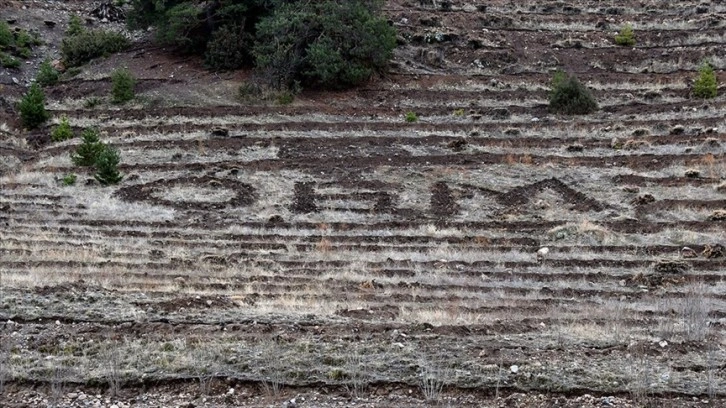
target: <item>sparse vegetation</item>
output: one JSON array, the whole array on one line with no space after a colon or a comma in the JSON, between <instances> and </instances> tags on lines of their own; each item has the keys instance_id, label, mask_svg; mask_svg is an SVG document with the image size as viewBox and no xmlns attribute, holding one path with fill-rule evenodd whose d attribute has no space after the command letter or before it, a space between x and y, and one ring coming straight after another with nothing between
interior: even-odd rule
<instances>
[{"instance_id":1,"label":"sparse vegetation","mask_svg":"<svg viewBox=\"0 0 726 408\"><path fill-rule=\"evenodd\" d=\"M82 133L83 142L77 148L75 152L71 155L72 161L76 166L90 167L95 165L100 154L105 148L99 137L99 131L95 128L87 128Z\"/></svg>"},{"instance_id":2,"label":"sparse vegetation","mask_svg":"<svg viewBox=\"0 0 726 408\"><path fill-rule=\"evenodd\" d=\"M419 119L418 115L414 112L407 112L405 115L405 121L409 123L413 123L418 121Z\"/></svg>"},{"instance_id":3,"label":"sparse vegetation","mask_svg":"<svg viewBox=\"0 0 726 408\"><path fill-rule=\"evenodd\" d=\"M62 180L63 185L67 186L71 186L76 184L77 178L76 174L71 173L66 175L65 175Z\"/></svg>"},{"instance_id":4,"label":"sparse vegetation","mask_svg":"<svg viewBox=\"0 0 726 408\"><path fill-rule=\"evenodd\" d=\"M703 63L699 69L699 73L698 76L694 82L692 90L694 96L704 99L716 98L718 86L716 75L712 67L709 63Z\"/></svg>"},{"instance_id":5,"label":"sparse vegetation","mask_svg":"<svg viewBox=\"0 0 726 408\"><path fill-rule=\"evenodd\" d=\"M72 14L69 19L67 25L66 36L76 36L82 34L85 30L84 25L80 17L76 14Z\"/></svg>"},{"instance_id":6,"label":"sparse vegetation","mask_svg":"<svg viewBox=\"0 0 726 408\"><path fill-rule=\"evenodd\" d=\"M633 28L630 24L626 24L615 37L615 41L617 45L626 46L634 46L636 43Z\"/></svg>"},{"instance_id":7,"label":"sparse vegetation","mask_svg":"<svg viewBox=\"0 0 726 408\"><path fill-rule=\"evenodd\" d=\"M134 89L136 81L134 77L128 69L118 69L112 73L111 77L112 83L112 101L118 104L127 102L133 99L135 95Z\"/></svg>"},{"instance_id":8,"label":"sparse vegetation","mask_svg":"<svg viewBox=\"0 0 726 408\"><path fill-rule=\"evenodd\" d=\"M20 61L12 56L3 52L0 52L0 65L5 68L9 68L13 69L21 67L20 66Z\"/></svg>"},{"instance_id":9,"label":"sparse vegetation","mask_svg":"<svg viewBox=\"0 0 726 408\"><path fill-rule=\"evenodd\" d=\"M23 126L28 129L33 129L38 127L46 121L50 117L45 108L45 96L43 91L37 83L33 83L28 91L21 101L19 107L21 119Z\"/></svg>"},{"instance_id":10,"label":"sparse vegetation","mask_svg":"<svg viewBox=\"0 0 726 408\"><path fill-rule=\"evenodd\" d=\"M67 140L75 137L67 117L63 116L60 121L60 123L53 131L51 135L51 140L58 142Z\"/></svg>"},{"instance_id":11,"label":"sparse vegetation","mask_svg":"<svg viewBox=\"0 0 726 408\"><path fill-rule=\"evenodd\" d=\"M49 59L45 59L40 65L38 73L36 77L36 82L44 87L53 85L57 83L59 79L60 73L54 68Z\"/></svg>"},{"instance_id":12,"label":"sparse vegetation","mask_svg":"<svg viewBox=\"0 0 726 408\"><path fill-rule=\"evenodd\" d=\"M568 75L563 72L559 71L554 74L552 82L552 87L549 100L549 108L551 112L572 115L579 115L593 113L599 108L591 92L583 85L579 81L575 76Z\"/></svg>"}]
</instances>

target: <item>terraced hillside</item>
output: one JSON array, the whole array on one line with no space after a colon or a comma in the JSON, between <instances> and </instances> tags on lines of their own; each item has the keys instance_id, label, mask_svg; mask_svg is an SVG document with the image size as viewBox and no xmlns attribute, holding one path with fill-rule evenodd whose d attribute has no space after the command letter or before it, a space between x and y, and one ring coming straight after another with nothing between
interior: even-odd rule
<instances>
[{"instance_id":1,"label":"terraced hillside","mask_svg":"<svg viewBox=\"0 0 726 408\"><path fill-rule=\"evenodd\" d=\"M8 102L0 143L0 385L10 406L83 406L100 393L99 403L168 406L416 406L437 402L454 406L721 406L726 403L726 256L725 88L712 101L692 98L690 85L702 60L708 59L726 83L726 6L717 1L621 2L389 1L386 10L401 42L389 73L357 90L334 93L305 92L289 105L239 102L235 91L248 73L211 74L197 61L175 57L140 38L131 51L91 63L79 75L46 90L54 124L65 114L76 130L93 125L121 152L123 182L104 188L70 162L79 139L50 144L48 130L20 132ZM549 80L557 67L576 74L594 93L602 109L591 115L572 117L548 114ZM50 15L93 8L89 2L33 2L26 11L12 1L2 13L30 25ZM139 77L138 99L123 108L107 103L111 69L125 64ZM0 73L4 102L16 101L26 88L8 70ZM634 25L636 46L618 47L612 39L625 22ZM76 186L64 186L60 179L70 173L80 174ZM406 113L414 112L419 120L407 123ZM32 67L21 72L32 79Z\"/></svg>"}]
</instances>

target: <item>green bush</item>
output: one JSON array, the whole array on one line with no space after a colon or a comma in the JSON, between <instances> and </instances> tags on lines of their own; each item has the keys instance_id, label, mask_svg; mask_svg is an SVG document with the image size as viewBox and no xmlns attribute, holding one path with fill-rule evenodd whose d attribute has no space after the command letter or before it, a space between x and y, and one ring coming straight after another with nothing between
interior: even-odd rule
<instances>
[{"instance_id":1,"label":"green bush","mask_svg":"<svg viewBox=\"0 0 726 408\"><path fill-rule=\"evenodd\" d=\"M29 90L20 102L19 107L22 123L25 128L33 129L38 127L47 120L49 116L45 109L45 96L42 89L37 83L33 83Z\"/></svg>"},{"instance_id":2,"label":"green bush","mask_svg":"<svg viewBox=\"0 0 726 408\"><path fill-rule=\"evenodd\" d=\"M377 13L382 2L370 0L333 1L329 0L311 3L301 2L284 4L270 16L263 19L257 26L257 37L253 51L258 69L271 86L278 88L290 87L297 80L304 85L338 89L357 85L368 79L373 73L382 69L387 63L395 46L395 30Z\"/></svg>"},{"instance_id":3,"label":"green bush","mask_svg":"<svg viewBox=\"0 0 726 408\"><path fill-rule=\"evenodd\" d=\"M14 42L14 35L8 24L3 20L0 23L0 50L4 49L15 43Z\"/></svg>"},{"instance_id":4,"label":"green bush","mask_svg":"<svg viewBox=\"0 0 726 408\"><path fill-rule=\"evenodd\" d=\"M0 52L0 65L5 68L11 68L15 69L20 67L20 61L12 56L3 52Z\"/></svg>"},{"instance_id":5,"label":"green bush","mask_svg":"<svg viewBox=\"0 0 726 408\"><path fill-rule=\"evenodd\" d=\"M52 65L49 59L45 59L40 65L38 73L36 77L36 82L44 87L53 85L57 83L59 78L59 73Z\"/></svg>"},{"instance_id":6,"label":"green bush","mask_svg":"<svg viewBox=\"0 0 726 408\"><path fill-rule=\"evenodd\" d=\"M124 35L117 33L100 30L93 30L89 31L83 31L79 34L67 36L63 39L61 46L61 53L66 66L73 67L82 65L95 58L109 55L123 50L129 46L130 42Z\"/></svg>"},{"instance_id":7,"label":"green bush","mask_svg":"<svg viewBox=\"0 0 726 408\"><path fill-rule=\"evenodd\" d=\"M99 154L95 163L96 169L97 171L94 177L103 185L108 185L115 184L122 180L123 176L118 172L118 165L120 161L120 156L117 150L111 147L105 147Z\"/></svg>"},{"instance_id":8,"label":"green bush","mask_svg":"<svg viewBox=\"0 0 726 408\"><path fill-rule=\"evenodd\" d=\"M62 180L63 185L67 186L71 186L75 184L77 179L77 177L75 174L71 173L66 175L65 175Z\"/></svg>"},{"instance_id":9,"label":"green bush","mask_svg":"<svg viewBox=\"0 0 726 408\"><path fill-rule=\"evenodd\" d=\"M576 77L567 75L562 72L558 71L553 77L549 101L549 110L554 113L559 113L571 115L580 114L586 114L594 112L598 109L598 105L590 91L578 81Z\"/></svg>"},{"instance_id":10,"label":"green bush","mask_svg":"<svg viewBox=\"0 0 726 408\"><path fill-rule=\"evenodd\" d=\"M174 46L181 51L205 55L206 64L212 69L227 70L255 64L260 79L266 87L278 90L291 89L297 84L339 89L360 84L376 72L382 70L390 59L396 42L395 31L380 14L381 0L322 0L313 2L297 0L221 0L213 2L198 2L186 0L132 0L128 20L131 28L144 28L153 24L157 29L157 41Z\"/></svg>"},{"instance_id":11,"label":"green bush","mask_svg":"<svg viewBox=\"0 0 726 408\"><path fill-rule=\"evenodd\" d=\"M81 18L78 15L74 14L69 18L67 30L65 34L68 36L73 36L81 34L85 31Z\"/></svg>"},{"instance_id":12,"label":"green bush","mask_svg":"<svg viewBox=\"0 0 726 408\"><path fill-rule=\"evenodd\" d=\"M634 46L636 42L632 26L630 24L626 24L621 30L615 37L615 41L617 45L626 46Z\"/></svg>"},{"instance_id":13,"label":"green bush","mask_svg":"<svg viewBox=\"0 0 726 408\"><path fill-rule=\"evenodd\" d=\"M136 82L134 76L126 69L118 69L112 73L111 77L112 81L112 101L115 103L124 103L133 99L135 95L134 87Z\"/></svg>"},{"instance_id":14,"label":"green bush","mask_svg":"<svg viewBox=\"0 0 726 408\"><path fill-rule=\"evenodd\" d=\"M220 28L213 33L212 37L208 43L205 55L205 63L209 68L217 70L233 70L249 64L250 56L247 50L250 48L252 40L251 35L245 32L242 27L235 25L229 25Z\"/></svg>"},{"instance_id":15,"label":"green bush","mask_svg":"<svg viewBox=\"0 0 726 408\"><path fill-rule=\"evenodd\" d=\"M77 148L75 152L70 155L73 163L78 166L90 167L95 165L100 154L106 147L100 142L98 130L94 128L86 128L82 134L83 142Z\"/></svg>"},{"instance_id":16,"label":"green bush","mask_svg":"<svg viewBox=\"0 0 726 408\"><path fill-rule=\"evenodd\" d=\"M692 90L694 95L699 98L707 99L714 98L717 96L718 85L716 76L714 71L710 64L704 62L699 69L699 75L694 82Z\"/></svg>"},{"instance_id":17,"label":"green bush","mask_svg":"<svg viewBox=\"0 0 726 408\"><path fill-rule=\"evenodd\" d=\"M51 137L52 141L58 142L67 140L75 137L67 117L63 116L61 119L60 124L52 131Z\"/></svg>"},{"instance_id":18,"label":"green bush","mask_svg":"<svg viewBox=\"0 0 726 408\"><path fill-rule=\"evenodd\" d=\"M414 112L407 112L405 116L405 121L409 123L413 123L418 121L418 115Z\"/></svg>"}]
</instances>

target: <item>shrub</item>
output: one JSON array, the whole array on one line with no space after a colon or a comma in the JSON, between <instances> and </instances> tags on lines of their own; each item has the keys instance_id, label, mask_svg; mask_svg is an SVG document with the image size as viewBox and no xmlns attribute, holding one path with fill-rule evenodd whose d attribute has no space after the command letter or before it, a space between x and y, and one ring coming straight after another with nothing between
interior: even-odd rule
<instances>
[{"instance_id":1,"label":"shrub","mask_svg":"<svg viewBox=\"0 0 726 408\"><path fill-rule=\"evenodd\" d=\"M586 114L594 112L599 108L591 92L573 76L569 76L559 71L554 75L552 82L552 87L549 100L549 110L554 113L559 113L571 115L576 114Z\"/></svg>"},{"instance_id":2,"label":"shrub","mask_svg":"<svg viewBox=\"0 0 726 408\"><path fill-rule=\"evenodd\" d=\"M636 43L632 26L630 24L626 24L621 30L615 37L615 41L617 45L626 46L634 46Z\"/></svg>"},{"instance_id":3,"label":"shrub","mask_svg":"<svg viewBox=\"0 0 726 408\"><path fill-rule=\"evenodd\" d=\"M285 3L270 16L263 19L257 26L257 37L253 52L257 67L271 86L278 88L289 87L295 80L307 85L338 89L354 86L368 79L373 73L382 69L387 63L395 46L395 31L385 20L377 15L381 1L352 0L343 2L332 1Z\"/></svg>"},{"instance_id":4,"label":"shrub","mask_svg":"<svg viewBox=\"0 0 726 408\"><path fill-rule=\"evenodd\" d=\"M112 81L112 99L114 103L124 103L133 99L135 95L134 89L135 85L135 77L126 69L118 69L112 73L111 77Z\"/></svg>"},{"instance_id":5,"label":"shrub","mask_svg":"<svg viewBox=\"0 0 726 408\"><path fill-rule=\"evenodd\" d=\"M3 52L0 52L0 65L1 65L5 68L19 68L20 66L20 61L12 56Z\"/></svg>"},{"instance_id":6,"label":"shrub","mask_svg":"<svg viewBox=\"0 0 726 408\"><path fill-rule=\"evenodd\" d=\"M396 42L395 31L379 13L383 0L322 0L313 2L292 0L223 0L212 2L140 0L132 0L128 21L130 28L145 28L149 25L156 25L158 42L176 47L181 51L205 55L206 64L212 69L227 70L255 64L265 86L276 90L291 89L297 83L328 88L345 88L359 84L384 67L391 57Z\"/></svg>"},{"instance_id":7,"label":"shrub","mask_svg":"<svg viewBox=\"0 0 726 408\"><path fill-rule=\"evenodd\" d=\"M71 156L72 161L75 165L87 167L94 166L100 154L106 147L100 142L98 130L94 128L86 128L82 134L83 142L78 146L76 150Z\"/></svg>"},{"instance_id":8,"label":"shrub","mask_svg":"<svg viewBox=\"0 0 726 408\"><path fill-rule=\"evenodd\" d=\"M75 136L72 130L67 117L63 116L61 119L60 123L53 131L51 135L52 141L58 142L70 139Z\"/></svg>"},{"instance_id":9,"label":"shrub","mask_svg":"<svg viewBox=\"0 0 726 408\"><path fill-rule=\"evenodd\" d=\"M111 147L105 147L99 154L95 163L96 169L97 171L94 177L103 185L108 185L115 184L122 180L123 176L118 172L118 165L120 161L120 156L117 150Z\"/></svg>"},{"instance_id":10,"label":"shrub","mask_svg":"<svg viewBox=\"0 0 726 408\"><path fill-rule=\"evenodd\" d=\"M49 59L45 59L40 65L38 73L36 77L36 82L43 86L43 87L53 85L58 81L59 77L59 73L52 65Z\"/></svg>"},{"instance_id":11,"label":"shrub","mask_svg":"<svg viewBox=\"0 0 726 408\"><path fill-rule=\"evenodd\" d=\"M7 23L3 19L0 23L0 49L4 49L4 48L8 47L14 43L14 36L12 31Z\"/></svg>"},{"instance_id":12,"label":"shrub","mask_svg":"<svg viewBox=\"0 0 726 408\"><path fill-rule=\"evenodd\" d=\"M83 22L79 16L73 13L69 19L67 28L66 33L67 36L73 36L78 35L84 32L85 30L83 26Z\"/></svg>"},{"instance_id":13,"label":"shrub","mask_svg":"<svg viewBox=\"0 0 726 408\"><path fill-rule=\"evenodd\" d=\"M75 174L71 173L64 176L62 180L63 185L67 186L71 186L75 184L77 179L77 177Z\"/></svg>"},{"instance_id":14,"label":"shrub","mask_svg":"<svg viewBox=\"0 0 726 408\"><path fill-rule=\"evenodd\" d=\"M710 64L704 62L699 69L699 75L695 81L692 89L695 96L699 98L708 99L713 98L717 96L717 87L718 89L717 79L714 71Z\"/></svg>"},{"instance_id":15,"label":"shrub","mask_svg":"<svg viewBox=\"0 0 726 408\"><path fill-rule=\"evenodd\" d=\"M61 46L61 53L66 66L70 67L79 66L95 58L121 51L128 47L129 41L124 35L117 33L100 30L93 30L91 31L83 31L78 34L67 36L63 39Z\"/></svg>"},{"instance_id":16,"label":"shrub","mask_svg":"<svg viewBox=\"0 0 726 408\"><path fill-rule=\"evenodd\" d=\"M405 116L405 118L406 122L411 123L417 122L418 121L418 117L416 113L414 112L407 112Z\"/></svg>"},{"instance_id":17,"label":"shrub","mask_svg":"<svg viewBox=\"0 0 726 408\"><path fill-rule=\"evenodd\" d=\"M231 70L239 68L247 64L250 58L248 51L252 38L250 34L244 32L242 27L235 25L229 25L220 28L215 31L207 45L205 56L205 62L208 67L217 70Z\"/></svg>"},{"instance_id":18,"label":"shrub","mask_svg":"<svg viewBox=\"0 0 726 408\"><path fill-rule=\"evenodd\" d=\"M48 119L49 116L45 109L45 96L41 88L37 83L33 83L27 93L20 102L19 107L22 123L25 128L32 129L39 127L44 122Z\"/></svg>"}]
</instances>

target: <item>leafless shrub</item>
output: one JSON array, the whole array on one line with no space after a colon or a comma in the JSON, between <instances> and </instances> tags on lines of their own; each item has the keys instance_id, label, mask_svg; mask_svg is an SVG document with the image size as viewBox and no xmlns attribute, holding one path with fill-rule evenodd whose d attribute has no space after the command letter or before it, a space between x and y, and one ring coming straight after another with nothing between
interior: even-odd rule
<instances>
[{"instance_id":1,"label":"leafless shrub","mask_svg":"<svg viewBox=\"0 0 726 408\"><path fill-rule=\"evenodd\" d=\"M284 377L283 372L283 362L278 350L273 345L269 345L264 349L262 350L261 363L264 367L263 371L265 374L262 384L262 388L267 395L273 397L278 397L280 394L282 389Z\"/></svg>"},{"instance_id":2,"label":"leafless shrub","mask_svg":"<svg viewBox=\"0 0 726 408\"><path fill-rule=\"evenodd\" d=\"M706 364L707 388L706 386L707 393L710 399L715 399L717 392L717 372L718 368L716 360L716 356L715 347L710 344L706 352Z\"/></svg>"},{"instance_id":3,"label":"leafless shrub","mask_svg":"<svg viewBox=\"0 0 726 408\"><path fill-rule=\"evenodd\" d=\"M363 359L358 350L354 352L354 353L346 357L346 372L348 376L348 383L347 388L352 397L357 398L361 397L365 391L368 385L367 376L365 373L365 368Z\"/></svg>"},{"instance_id":4,"label":"leafless shrub","mask_svg":"<svg viewBox=\"0 0 726 408\"><path fill-rule=\"evenodd\" d=\"M679 310L685 333L686 339L694 341L703 341L708 333L708 317L709 307L708 302L705 298L706 287L704 283L700 282L688 287L685 295L681 302Z\"/></svg>"},{"instance_id":5,"label":"leafless shrub","mask_svg":"<svg viewBox=\"0 0 726 408\"><path fill-rule=\"evenodd\" d=\"M630 378L628 389L632 399L639 405L647 405L648 400L654 373L651 363L648 359L643 345L637 345L633 350L631 355Z\"/></svg>"},{"instance_id":6,"label":"leafless shrub","mask_svg":"<svg viewBox=\"0 0 726 408\"><path fill-rule=\"evenodd\" d=\"M2 337L2 341L0 344L0 395L4 394L5 388L5 384L10 376L9 360L10 354L10 346L8 340Z\"/></svg>"},{"instance_id":7,"label":"leafless shrub","mask_svg":"<svg viewBox=\"0 0 726 408\"><path fill-rule=\"evenodd\" d=\"M119 347L118 343L114 342L111 347L105 354L106 378L111 396L117 396L119 393L121 385L121 357L119 351Z\"/></svg>"},{"instance_id":8,"label":"leafless shrub","mask_svg":"<svg viewBox=\"0 0 726 408\"><path fill-rule=\"evenodd\" d=\"M439 402L446 380L452 375L451 370L444 368L443 365L423 360L420 364L419 382L419 386L425 399L430 402Z\"/></svg>"},{"instance_id":9,"label":"leafless shrub","mask_svg":"<svg viewBox=\"0 0 726 408\"><path fill-rule=\"evenodd\" d=\"M50 360L50 365L48 368L50 388L49 403L51 407L60 407L60 402L64 394L67 380L68 371L62 359L55 357Z\"/></svg>"},{"instance_id":10,"label":"leafless shrub","mask_svg":"<svg viewBox=\"0 0 726 408\"><path fill-rule=\"evenodd\" d=\"M201 395L209 395L211 391L211 386L216 375L217 367L218 355L206 349L201 348L194 351L192 355L193 360L194 374L199 382L199 391Z\"/></svg>"}]
</instances>

